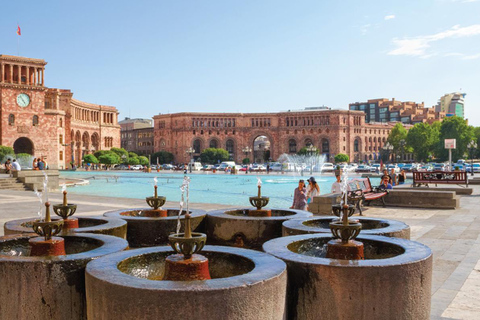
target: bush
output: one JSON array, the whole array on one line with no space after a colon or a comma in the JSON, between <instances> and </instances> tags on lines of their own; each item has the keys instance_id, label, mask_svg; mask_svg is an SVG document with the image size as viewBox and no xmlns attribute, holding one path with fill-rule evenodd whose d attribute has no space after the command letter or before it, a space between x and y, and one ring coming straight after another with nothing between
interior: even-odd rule
<instances>
[{"instance_id":1,"label":"bush","mask_svg":"<svg viewBox=\"0 0 480 320\"><path fill-rule=\"evenodd\" d=\"M229 160L229 154L227 150L219 148L208 148L204 150L203 150L200 156L202 163L214 164Z\"/></svg>"},{"instance_id":2,"label":"bush","mask_svg":"<svg viewBox=\"0 0 480 320\"><path fill-rule=\"evenodd\" d=\"M243 164L249 164L250 163L250 159L248 158L244 158L242 161Z\"/></svg>"},{"instance_id":3,"label":"bush","mask_svg":"<svg viewBox=\"0 0 480 320\"><path fill-rule=\"evenodd\" d=\"M98 158L98 161L103 164L110 165L116 164L120 163L120 158L117 154L113 152L109 152L102 155Z\"/></svg>"},{"instance_id":4,"label":"bush","mask_svg":"<svg viewBox=\"0 0 480 320\"><path fill-rule=\"evenodd\" d=\"M337 163L349 162L349 156L345 154L340 153L336 155L334 159L336 164Z\"/></svg>"},{"instance_id":5,"label":"bush","mask_svg":"<svg viewBox=\"0 0 480 320\"><path fill-rule=\"evenodd\" d=\"M317 155L319 154L319 150L316 148L315 147L314 151L308 151L307 147L304 147L300 149L297 153L299 155Z\"/></svg>"},{"instance_id":6,"label":"bush","mask_svg":"<svg viewBox=\"0 0 480 320\"><path fill-rule=\"evenodd\" d=\"M139 164L143 166L149 166L150 164L148 158L144 156L140 156L138 157L139 161Z\"/></svg>"},{"instance_id":7,"label":"bush","mask_svg":"<svg viewBox=\"0 0 480 320\"><path fill-rule=\"evenodd\" d=\"M83 161L86 163L93 163L95 164L99 162L99 160L92 154L88 154L84 156Z\"/></svg>"},{"instance_id":8,"label":"bush","mask_svg":"<svg viewBox=\"0 0 480 320\"><path fill-rule=\"evenodd\" d=\"M14 149L10 147L0 145L0 161L2 161L5 159L2 159L8 155L13 155L14 153ZM6 159L5 160L6 162Z\"/></svg>"}]
</instances>

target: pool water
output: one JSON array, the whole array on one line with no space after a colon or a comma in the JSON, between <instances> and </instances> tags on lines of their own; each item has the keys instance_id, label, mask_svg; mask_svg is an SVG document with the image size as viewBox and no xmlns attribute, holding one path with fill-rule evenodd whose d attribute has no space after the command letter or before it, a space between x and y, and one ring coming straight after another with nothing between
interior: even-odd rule
<instances>
[{"instance_id":1,"label":"pool water","mask_svg":"<svg viewBox=\"0 0 480 320\"><path fill-rule=\"evenodd\" d=\"M69 193L88 195L142 199L153 195L154 177L158 179L158 195L167 197L167 201L180 201L181 197L180 187L183 180L183 173L165 172L156 173L105 171L94 171L84 172L62 171L59 178L66 178L87 179L90 183L86 185L69 188ZM246 175L242 173L235 175L221 173L211 174L189 174L190 180L190 202L199 203L214 203L244 207L251 207L248 197L257 195L257 176L253 174ZM268 207L277 208L287 208L292 205L294 189L298 186L299 179L307 180L311 175L285 175L275 174L263 174L259 175L262 181L262 195L271 198ZM330 193L331 187L336 178L331 175L313 175L319 185L321 194ZM379 185L379 178L371 178L372 185Z\"/></svg>"}]
</instances>

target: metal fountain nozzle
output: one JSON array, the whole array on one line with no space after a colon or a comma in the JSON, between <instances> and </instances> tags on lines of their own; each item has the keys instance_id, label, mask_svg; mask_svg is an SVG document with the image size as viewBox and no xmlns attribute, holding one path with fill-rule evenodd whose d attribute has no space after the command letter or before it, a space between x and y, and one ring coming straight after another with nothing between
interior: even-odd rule
<instances>
[{"instance_id":1,"label":"metal fountain nozzle","mask_svg":"<svg viewBox=\"0 0 480 320\"><path fill-rule=\"evenodd\" d=\"M65 220L76 212L77 206L76 204L68 204L67 199L67 191L63 191L63 202L64 203L60 204L53 205L53 209L55 213L56 214L61 217Z\"/></svg>"},{"instance_id":2,"label":"metal fountain nozzle","mask_svg":"<svg viewBox=\"0 0 480 320\"><path fill-rule=\"evenodd\" d=\"M261 185L258 185L258 196L256 197L249 197L250 204L255 207L258 209L256 210L261 210L261 208L266 206L269 202L269 197L267 197L261 196Z\"/></svg>"},{"instance_id":3,"label":"metal fountain nozzle","mask_svg":"<svg viewBox=\"0 0 480 320\"><path fill-rule=\"evenodd\" d=\"M159 197L157 193L157 185L155 185L154 188L154 196L152 197L146 197L146 200L147 204L155 210L159 210L157 209L160 208L164 205L166 201L166 197L161 196Z\"/></svg>"},{"instance_id":4,"label":"metal fountain nozzle","mask_svg":"<svg viewBox=\"0 0 480 320\"><path fill-rule=\"evenodd\" d=\"M170 245L175 252L179 254L183 254L185 259L191 259L192 255L201 251L205 245L207 237L206 234L191 231L191 215L187 212L185 215L185 222L184 233L177 233L169 235L169 241Z\"/></svg>"},{"instance_id":5,"label":"metal fountain nozzle","mask_svg":"<svg viewBox=\"0 0 480 320\"><path fill-rule=\"evenodd\" d=\"M64 224L63 220L59 220L53 221L51 220L50 211L50 202L45 202L46 211L45 220L37 220L33 222L33 228L34 232L41 236L45 237L45 241L50 240L54 236L60 233Z\"/></svg>"},{"instance_id":6,"label":"metal fountain nozzle","mask_svg":"<svg viewBox=\"0 0 480 320\"><path fill-rule=\"evenodd\" d=\"M362 224L357 221L352 221L347 218L352 215L356 208L352 205L344 204L343 206L337 205L331 206L335 214L336 208L339 216L340 216L338 209L340 207L343 213L341 219L336 220L331 222L329 226L333 236L337 239L341 239L342 243L346 244L351 240L353 240L359 235L362 228Z\"/></svg>"}]
</instances>

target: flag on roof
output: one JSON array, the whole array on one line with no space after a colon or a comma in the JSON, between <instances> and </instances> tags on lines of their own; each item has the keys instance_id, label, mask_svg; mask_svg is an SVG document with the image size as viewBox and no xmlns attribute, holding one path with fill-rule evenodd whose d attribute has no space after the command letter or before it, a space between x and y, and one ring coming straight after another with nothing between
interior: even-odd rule
<instances>
[{"instance_id":1,"label":"flag on roof","mask_svg":"<svg viewBox=\"0 0 480 320\"><path fill-rule=\"evenodd\" d=\"M17 32L16 30L17 35L21 36L21 29L19 25L17 25Z\"/></svg>"}]
</instances>

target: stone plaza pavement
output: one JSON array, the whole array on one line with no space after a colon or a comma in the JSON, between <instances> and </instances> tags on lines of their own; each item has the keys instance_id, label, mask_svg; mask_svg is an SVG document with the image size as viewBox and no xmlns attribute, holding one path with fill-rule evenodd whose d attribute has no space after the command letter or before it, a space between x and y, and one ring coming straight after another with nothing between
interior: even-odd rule
<instances>
[{"instance_id":1,"label":"stone plaza pavement","mask_svg":"<svg viewBox=\"0 0 480 320\"><path fill-rule=\"evenodd\" d=\"M431 248L434 256L433 273L431 319L480 319L480 186L472 186L474 190L473 195L461 197L461 209L447 210L373 207L366 210L363 214L368 217L377 217L388 218L402 221L411 226L411 239L423 243ZM0 190L0 222L2 226L6 221L36 216L39 206L39 202L33 192L21 191ZM93 215L101 215L106 211L124 208L145 207L145 201L140 199L112 198L69 194L69 202L79 204L76 216ZM206 204L191 204L191 208L201 208L205 211L230 207L228 205ZM61 203L62 196L60 192L50 193L50 203ZM178 207L178 202L167 202L166 207ZM3 235L3 226L0 232Z\"/></svg>"}]
</instances>

